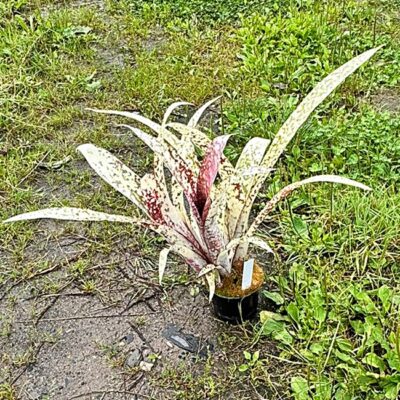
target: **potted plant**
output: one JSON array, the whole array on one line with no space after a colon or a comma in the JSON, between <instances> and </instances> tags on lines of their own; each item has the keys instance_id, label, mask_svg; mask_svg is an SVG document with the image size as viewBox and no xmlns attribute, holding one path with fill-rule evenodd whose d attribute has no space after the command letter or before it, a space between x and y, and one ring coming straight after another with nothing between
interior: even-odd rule
<instances>
[{"instance_id":1,"label":"potted plant","mask_svg":"<svg viewBox=\"0 0 400 400\"><path fill-rule=\"evenodd\" d=\"M308 183L323 182L347 184L366 190L371 190L366 186L347 178L330 175L319 175L286 186L271 198L251 223L249 223L250 212L257 194L280 156L297 131L313 111L332 91L376 52L377 48L365 52L345 64L323 79L305 98L280 129L272 142L263 138L253 138L245 146L234 167L223 154L229 135L218 136L212 140L196 127L204 112L216 99L208 102L193 114L188 124L168 123L171 113L186 102L174 103L168 108L161 125L136 113L107 110L92 110L99 113L117 115L129 118L149 128L156 135L151 135L135 127L124 125L154 151L154 171L139 178L135 173L109 152L92 144L83 144L78 148L90 165L105 181L135 204L142 212L143 218L110 214L84 209L66 207L45 209L14 216L4 222L10 222L46 218L82 221L110 221L134 224L151 229L164 237L170 246L160 252L159 263L159 278L161 282L170 251L178 253L208 285L210 302L214 296L214 308L217 316L234 323L253 317L257 308L258 292L264 281L263 271L259 265L248 259L248 246L254 245L271 252L269 245L256 235L257 230L278 202L286 197L296 189Z\"/></svg>"}]
</instances>

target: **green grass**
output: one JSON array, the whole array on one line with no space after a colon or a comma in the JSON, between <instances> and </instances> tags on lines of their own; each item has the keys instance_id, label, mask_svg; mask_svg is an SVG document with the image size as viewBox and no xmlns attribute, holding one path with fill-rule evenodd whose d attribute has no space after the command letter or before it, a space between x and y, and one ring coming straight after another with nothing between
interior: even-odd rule
<instances>
[{"instance_id":1,"label":"green grass","mask_svg":"<svg viewBox=\"0 0 400 400\"><path fill-rule=\"evenodd\" d=\"M235 134L227 153L234 160L245 142L253 136L273 137L290 112L321 78L348 59L373 46L384 43L383 49L324 103L301 130L280 162L269 187L261 194L258 206L286 183L317 173L337 173L362 181L375 189L368 197L354 190L322 184L297 193L275 213L269 232L279 257L268 278L272 298L278 302L275 315L266 315L247 342L258 341L259 359L247 354L241 369L232 364L232 375L274 398L316 399L397 399L400 392L399 333L397 318L400 300L400 243L399 239L400 115L379 110L374 101L374 94L389 92L400 98L400 2L374 0L352 1L314 0L217 1L106 1L104 9L93 6L74 7L72 2L13 0L0 3L0 219L28 210L63 204L124 213L136 213L123 199L95 178L74 150L79 143L92 142L111 150L133 167L145 171L152 161L143 146L110 124L110 120L84 111L85 106L142 111L146 115L158 119L168 104L179 99L199 103L223 93L222 120L226 132ZM68 270L83 290L96 292L96 283L88 267L99 254L112 255L115 241L130 238L128 249L148 258L161 243L158 239L127 226L57 224L57 229L42 222L0 227L0 283L27 280L49 267L34 250L38 239L59 239L78 232L87 237L87 252ZM193 375L176 376L166 369L163 383L172 378L170 389L183 399L186 387L198 394ZM222 399L226 389L221 381L209 372L207 395ZM72 159L58 169L41 168L40 161L49 166L68 157ZM0 385L0 397L12 398L12 391ZM266 347L277 346L274 358Z\"/></svg>"},{"instance_id":2,"label":"green grass","mask_svg":"<svg viewBox=\"0 0 400 400\"><path fill-rule=\"evenodd\" d=\"M10 385L6 384L0 384L0 399L5 400L15 400L16 398L14 394L14 392Z\"/></svg>"}]
</instances>

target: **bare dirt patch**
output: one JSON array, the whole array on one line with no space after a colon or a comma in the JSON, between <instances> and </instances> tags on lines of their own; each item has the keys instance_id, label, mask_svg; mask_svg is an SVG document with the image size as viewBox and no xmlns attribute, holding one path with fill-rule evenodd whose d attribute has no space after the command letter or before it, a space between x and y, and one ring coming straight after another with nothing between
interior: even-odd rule
<instances>
[{"instance_id":1,"label":"bare dirt patch","mask_svg":"<svg viewBox=\"0 0 400 400\"><path fill-rule=\"evenodd\" d=\"M376 95L372 96L372 104L380 111L384 111L396 114L400 113L400 92L393 89L384 89L379 91Z\"/></svg>"},{"instance_id":2,"label":"bare dirt patch","mask_svg":"<svg viewBox=\"0 0 400 400\"><path fill-rule=\"evenodd\" d=\"M55 2L46 6L41 8L41 13L43 17L47 17L50 13L55 11L60 10L66 7L74 8L85 7L92 7L102 11L105 9L105 4L104 0L62 0L64 1Z\"/></svg>"},{"instance_id":3,"label":"bare dirt patch","mask_svg":"<svg viewBox=\"0 0 400 400\"><path fill-rule=\"evenodd\" d=\"M193 380L182 384L190 386L203 376L206 365L209 361L214 364L211 376L220 376L230 380L228 366L234 360L241 360L243 347L236 344L234 349L222 345L219 339L228 333L233 337L243 337L243 330L226 325L214 318L206 297L202 292L194 296L189 290L196 287L196 282L172 283L165 290L156 283L157 267L153 261L137 259L134 254L118 254L119 258L114 257L92 267L102 282L92 294L83 291L79 280L70 275L65 264L52 272L37 276L30 280L2 288L0 295L0 357L2 364L0 371L0 382L8 382L14 386L19 399L132 399L136 398L177 399L176 385L181 376L171 376L172 371L185 371L186 376L193 376ZM171 326L184 334L182 341L194 338L199 345L196 351L187 351L166 339L165 333ZM221 388L221 393L228 393L228 389L243 393L241 399L258 399L257 394L240 386ZM83 248L81 243L66 247L70 257L75 255L76 246ZM196 353L200 349L210 349L209 359ZM210 397L195 397L191 394L184 398L230 398L222 394ZM61 255L58 250L57 259L66 259L66 254ZM60 289L52 290L49 286L50 282ZM51 259L55 266L57 260Z\"/></svg>"}]
</instances>

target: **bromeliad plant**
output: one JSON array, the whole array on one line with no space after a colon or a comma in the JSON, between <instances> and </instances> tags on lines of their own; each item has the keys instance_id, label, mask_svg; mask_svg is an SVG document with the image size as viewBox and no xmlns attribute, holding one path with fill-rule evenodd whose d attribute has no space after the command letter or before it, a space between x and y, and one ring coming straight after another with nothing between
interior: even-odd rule
<instances>
[{"instance_id":1,"label":"bromeliad plant","mask_svg":"<svg viewBox=\"0 0 400 400\"><path fill-rule=\"evenodd\" d=\"M161 251L159 261L159 276L161 281L166 266L168 253L172 251L179 255L201 276L207 280L211 299L222 278L231 275L233 265L246 259L249 244L253 244L271 252L269 245L254 234L273 209L276 204L298 188L309 183L324 182L347 184L366 190L371 190L366 186L347 178L331 175L319 175L288 185L273 196L250 224L249 220L251 208L260 189L280 156L297 131L308 118L313 111L332 91L376 52L376 47L356 57L336 70L319 83L305 98L284 124L272 141L257 137L247 143L234 167L222 153L228 140L229 135L219 136L212 140L196 126L205 111L216 99L210 101L195 112L187 125L168 121L171 114L177 107L189 104L184 102L173 103L167 110L161 125L136 113L107 110L92 110L99 113L118 115L132 119L150 129L155 135L149 134L135 127L125 125L154 152L154 172L139 178L135 173L109 152L92 144L85 144L77 147L93 169L108 183L135 204L143 212L143 218L109 214L86 209L70 208L51 208L19 215L4 221L9 222L46 218L82 221L106 221L130 223L151 229L164 237L169 244L168 248ZM198 156L199 150L203 152L203 158Z\"/></svg>"}]
</instances>

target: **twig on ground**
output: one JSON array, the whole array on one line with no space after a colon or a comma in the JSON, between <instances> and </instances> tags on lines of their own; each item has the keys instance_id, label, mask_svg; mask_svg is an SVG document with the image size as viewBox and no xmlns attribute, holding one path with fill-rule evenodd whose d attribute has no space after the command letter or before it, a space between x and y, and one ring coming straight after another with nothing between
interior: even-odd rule
<instances>
[{"instance_id":1,"label":"twig on ground","mask_svg":"<svg viewBox=\"0 0 400 400\"><path fill-rule=\"evenodd\" d=\"M150 399L152 398L146 395L134 392L115 390L99 390L97 391L93 391L84 393L70 397L69 400L72 400L85 397L94 395L99 394L114 394L131 395L138 396L145 399Z\"/></svg>"},{"instance_id":2,"label":"twig on ground","mask_svg":"<svg viewBox=\"0 0 400 400\"><path fill-rule=\"evenodd\" d=\"M137 326L132 322L127 322L136 333L145 345L154 353L156 353L155 349L153 347L150 343L144 336Z\"/></svg>"},{"instance_id":3,"label":"twig on ground","mask_svg":"<svg viewBox=\"0 0 400 400\"><path fill-rule=\"evenodd\" d=\"M31 169L18 183L16 187L18 187L34 172L47 157L49 155L50 151L47 151L45 154Z\"/></svg>"},{"instance_id":4,"label":"twig on ground","mask_svg":"<svg viewBox=\"0 0 400 400\"><path fill-rule=\"evenodd\" d=\"M34 326L37 326L40 321L47 311L58 301L59 297L54 297L47 306L43 308L43 309L39 314L35 321L34 322Z\"/></svg>"}]
</instances>

